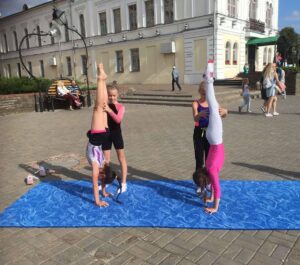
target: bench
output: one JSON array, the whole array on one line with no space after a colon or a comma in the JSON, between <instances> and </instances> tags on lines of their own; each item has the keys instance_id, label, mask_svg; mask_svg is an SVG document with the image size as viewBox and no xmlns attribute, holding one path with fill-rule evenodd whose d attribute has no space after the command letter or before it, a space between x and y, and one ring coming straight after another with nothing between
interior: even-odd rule
<instances>
[{"instance_id":1,"label":"bench","mask_svg":"<svg viewBox=\"0 0 300 265\"><path fill-rule=\"evenodd\" d=\"M59 81L63 81L64 83L64 85L67 89L71 84L72 80L64 78L65 79L59 79L54 81L48 89L47 91L46 98L46 102L47 110L49 111L51 107L51 109L53 112L55 108L54 107L55 102L60 102L64 104L68 103L66 102L68 101L64 98L58 95L57 90L57 85ZM79 89L79 94L81 102L83 107L85 106L85 95L82 95L81 91Z\"/></svg>"}]
</instances>

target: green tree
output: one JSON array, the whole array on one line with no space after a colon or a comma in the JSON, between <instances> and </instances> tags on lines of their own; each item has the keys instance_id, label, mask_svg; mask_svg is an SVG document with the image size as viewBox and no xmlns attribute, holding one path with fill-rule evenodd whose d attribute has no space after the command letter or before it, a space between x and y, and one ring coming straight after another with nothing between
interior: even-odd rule
<instances>
[{"instance_id":1,"label":"green tree","mask_svg":"<svg viewBox=\"0 0 300 265\"><path fill-rule=\"evenodd\" d=\"M293 27L286 27L281 30L279 34L280 36L278 40L278 45L277 49L281 54L286 61L287 59L288 64L292 64L297 63L297 57L300 51L299 44L300 44L300 40L299 36L295 31Z\"/></svg>"}]
</instances>

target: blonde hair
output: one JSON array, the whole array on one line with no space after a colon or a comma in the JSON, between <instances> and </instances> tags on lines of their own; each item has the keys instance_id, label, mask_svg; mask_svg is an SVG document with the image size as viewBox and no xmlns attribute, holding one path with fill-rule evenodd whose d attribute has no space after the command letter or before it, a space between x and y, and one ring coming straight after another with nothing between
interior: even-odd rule
<instances>
[{"instance_id":1,"label":"blonde hair","mask_svg":"<svg viewBox=\"0 0 300 265\"><path fill-rule=\"evenodd\" d=\"M64 86L64 82L61 80L60 79L57 83L57 86L59 86L63 87Z\"/></svg>"},{"instance_id":2,"label":"blonde hair","mask_svg":"<svg viewBox=\"0 0 300 265\"><path fill-rule=\"evenodd\" d=\"M274 78L275 72L273 67L273 63L268 63L263 72L263 78L265 79L269 78L267 79L271 79Z\"/></svg>"},{"instance_id":3,"label":"blonde hair","mask_svg":"<svg viewBox=\"0 0 300 265\"><path fill-rule=\"evenodd\" d=\"M198 89L199 94L201 90L204 89L205 89L206 83L207 82L204 81L200 82Z\"/></svg>"}]
</instances>

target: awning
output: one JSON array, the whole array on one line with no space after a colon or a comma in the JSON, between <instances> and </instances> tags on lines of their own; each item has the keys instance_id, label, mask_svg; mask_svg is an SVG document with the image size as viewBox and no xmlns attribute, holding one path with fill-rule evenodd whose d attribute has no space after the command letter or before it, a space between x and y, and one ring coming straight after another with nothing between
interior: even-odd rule
<instances>
[{"instance_id":1,"label":"awning","mask_svg":"<svg viewBox=\"0 0 300 265\"><path fill-rule=\"evenodd\" d=\"M249 45L263 46L272 45L276 44L279 37L280 36L272 36L274 37L261 38L257 38L248 40L247 44L245 45L251 46Z\"/></svg>"}]
</instances>

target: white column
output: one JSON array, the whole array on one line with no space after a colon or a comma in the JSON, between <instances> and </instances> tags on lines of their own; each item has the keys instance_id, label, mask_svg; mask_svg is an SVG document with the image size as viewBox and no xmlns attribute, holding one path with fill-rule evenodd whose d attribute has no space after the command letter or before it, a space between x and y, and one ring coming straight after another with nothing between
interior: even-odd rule
<instances>
[{"instance_id":1,"label":"white column","mask_svg":"<svg viewBox=\"0 0 300 265\"><path fill-rule=\"evenodd\" d=\"M129 30L130 26L129 28L129 15L128 6L126 2L127 1L120 1L120 7L121 11L120 9L121 17L121 28L122 32L124 30Z\"/></svg>"},{"instance_id":2,"label":"white column","mask_svg":"<svg viewBox=\"0 0 300 265\"><path fill-rule=\"evenodd\" d=\"M86 26L87 37L93 36L97 35L97 20L96 22L97 17L97 13L96 13L93 1L87 1L86 11L84 15L85 22Z\"/></svg>"},{"instance_id":3,"label":"white column","mask_svg":"<svg viewBox=\"0 0 300 265\"><path fill-rule=\"evenodd\" d=\"M156 21L155 19L156 24L163 24L164 22L164 4L163 0L154 0L155 2L155 9Z\"/></svg>"},{"instance_id":4,"label":"white column","mask_svg":"<svg viewBox=\"0 0 300 265\"><path fill-rule=\"evenodd\" d=\"M146 26L146 22L143 21L146 21L145 6L144 1L137 1L136 6L137 4L137 27L139 28L144 27Z\"/></svg>"}]
</instances>

